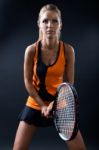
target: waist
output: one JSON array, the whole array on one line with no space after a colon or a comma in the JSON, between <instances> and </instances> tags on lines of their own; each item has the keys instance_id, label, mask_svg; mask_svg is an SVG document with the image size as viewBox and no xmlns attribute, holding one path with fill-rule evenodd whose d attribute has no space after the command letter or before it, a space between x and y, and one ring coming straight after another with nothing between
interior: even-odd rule
<instances>
[{"instance_id":1,"label":"waist","mask_svg":"<svg viewBox=\"0 0 99 150\"><path fill-rule=\"evenodd\" d=\"M28 106L37 110L41 110L41 108L39 104L37 103L35 99L34 99L30 96L29 96L26 103L26 106ZM51 101L46 101L42 100L46 106L48 106L50 102Z\"/></svg>"}]
</instances>

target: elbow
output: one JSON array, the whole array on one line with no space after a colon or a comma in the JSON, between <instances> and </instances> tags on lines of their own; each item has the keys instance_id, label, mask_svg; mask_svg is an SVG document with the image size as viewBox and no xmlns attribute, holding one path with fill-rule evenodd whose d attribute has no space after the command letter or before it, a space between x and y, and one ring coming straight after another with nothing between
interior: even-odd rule
<instances>
[{"instance_id":1,"label":"elbow","mask_svg":"<svg viewBox=\"0 0 99 150\"><path fill-rule=\"evenodd\" d=\"M28 91L29 87L31 87L32 83L32 80L26 79L24 79L24 80L25 87Z\"/></svg>"}]
</instances>

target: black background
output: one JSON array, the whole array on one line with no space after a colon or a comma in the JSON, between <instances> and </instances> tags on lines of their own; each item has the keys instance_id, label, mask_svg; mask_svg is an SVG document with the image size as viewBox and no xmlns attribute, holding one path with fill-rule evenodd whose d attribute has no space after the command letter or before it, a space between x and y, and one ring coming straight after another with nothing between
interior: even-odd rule
<instances>
[{"instance_id":1,"label":"black background","mask_svg":"<svg viewBox=\"0 0 99 150\"><path fill-rule=\"evenodd\" d=\"M37 20L39 11L42 6L48 3L53 3L58 6L62 13L63 27L62 32L61 39L70 44L74 47L75 51L76 58L75 73L75 85L78 92L80 104L80 121L81 131L85 140L88 150L95 150L99 148L98 144L99 140L98 136L99 134L99 129L98 131L99 123L98 124L99 116L98 110L99 106L98 94L99 70L99 19L98 12L99 6L95 0L87 1L79 0L55 0L51 1L45 0L41 1L37 0L0 0L0 149L5 150L12 149L12 147L16 130L18 124L17 119L19 113L23 107L26 101L28 95L26 91L24 86L23 75L23 70L24 52L26 47L36 41L38 37L38 33ZM37 134L32 144L33 149L45 149L49 150L50 149L54 150L55 149L59 150L63 148L65 150L65 145L63 141L59 138L54 128L45 128L43 129L39 129Z\"/></svg>"}]
</instances>

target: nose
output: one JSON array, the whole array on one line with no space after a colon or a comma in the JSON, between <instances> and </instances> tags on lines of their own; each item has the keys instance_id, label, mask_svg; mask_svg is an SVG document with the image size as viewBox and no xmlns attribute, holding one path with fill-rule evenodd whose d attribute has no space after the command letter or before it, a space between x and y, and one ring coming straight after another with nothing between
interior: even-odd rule
<instances>
[{"instance_id":1,"label":"nose","mask_svg":"<svg viewBox=\"0 0 99 150\"><path fill-rule=\"evenodd\" d=\"M53 27L53 25L52 21L48 21L48 27Z\"/></svg>"}]
</instances>

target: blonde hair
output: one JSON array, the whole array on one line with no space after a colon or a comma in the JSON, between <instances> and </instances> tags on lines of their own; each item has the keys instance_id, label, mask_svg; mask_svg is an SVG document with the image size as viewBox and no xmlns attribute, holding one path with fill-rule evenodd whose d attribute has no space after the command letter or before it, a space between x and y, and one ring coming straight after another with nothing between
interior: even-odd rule
<instances>
[{"instance_id":1,"label":"blonde hair","mask_svg":"<svg viewBox=\"0 0 99 150\"><path fill-rule=\"evenodd\" d=\"M41 15L42 17L43 13L49 10L54 11L59 15L60 21L62 24L61 12L57 6L53 4L46 4L48 5L44 5L40 10L38 18L38 22L37 22L39 26ZM39 36L38 40L41 40L43 36L41 30L39 28ZM59 36L60 38L60 34L59 32Z\"/></svg>"}]
</instances>

